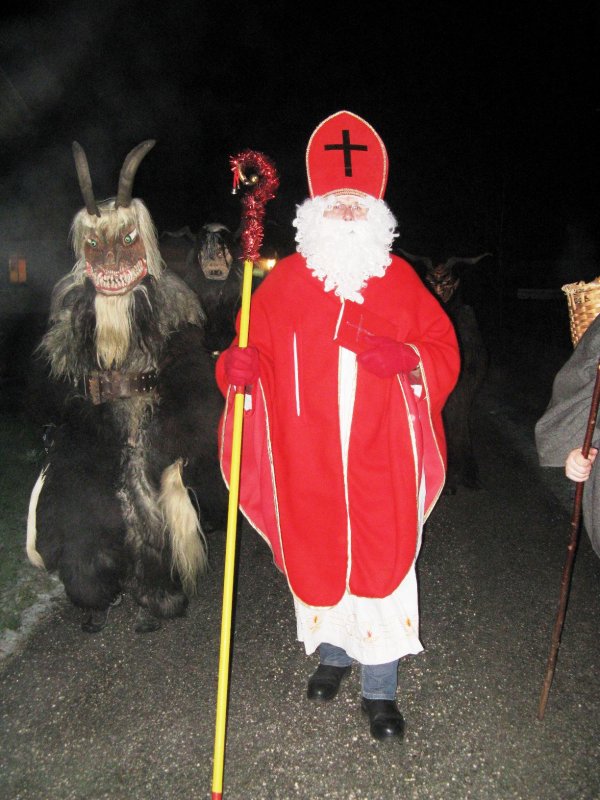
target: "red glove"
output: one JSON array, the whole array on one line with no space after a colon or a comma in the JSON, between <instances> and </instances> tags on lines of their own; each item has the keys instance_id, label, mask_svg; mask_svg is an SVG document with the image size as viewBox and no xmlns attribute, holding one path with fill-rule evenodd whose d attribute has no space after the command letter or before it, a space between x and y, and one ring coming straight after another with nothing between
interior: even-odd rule
<instances>
[{"instance_id":1,"label":"red glove","mask_svg":"<svg viewBox=\"0 0 600 800\"><path fill-rule=\"evenodd\" d=\"M391 377L401 372L410 372L418 366L420 361L418 354L408 345L394 340L388 337L382 337L372 336L369 341L374 345L357 356L358 363L374 374L381 378Z\"/></svg>"},{"instance_id":2,"label":"red glove","mask_svg":"<svg viewBox=\"0 0 600 800\"><path fill-rule=\"evenodd\" d=\"M255 383L259 376L259 356L257 347L250 346L243 348L236 346L232 346L225 351L223 364L226 379L230 385L241 387Z\"/></svg>"}]
</instances>

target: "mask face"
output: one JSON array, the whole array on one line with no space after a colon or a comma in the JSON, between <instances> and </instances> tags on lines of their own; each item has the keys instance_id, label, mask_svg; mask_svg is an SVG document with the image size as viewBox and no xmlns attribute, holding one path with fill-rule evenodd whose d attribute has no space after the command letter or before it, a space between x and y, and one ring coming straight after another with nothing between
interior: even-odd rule
<instances>
[{"instance_id":1,"label":"mask face","mask_svg":"<svg viewBox=\"0 0 600 800\"><path fill-rule=\"evenodd\" d=\"M97 292L106 295L123 295L134 289L147 274L147 262L145 249L135 225L122 225L117 234L112 234L107 230L93 229L85 239L84 248L87 275L93 283Z\"/></svg>"},{"instance_id":2,"label":"mask face","mask_svg":"<svg viewBox=\"0 0 600 800\"><path fill-rule=\"evenodd\" d=\"M227 246L222 233L223 229L219 227L211 228L211 226L206 226L201 233L201 243L197 255L197 260L205 278L209 280L224 281L228 278L231 267L233 262L233 258Z\"/></svg>"},{"instance_id":3,"label":"mask face","mask_svg":"<svg viewBox=\"0 0 600 800\"><path fill-rule=\"evenodd\" d=\"M431 288L434 293L443 303L448 303L459 285L459 278L454 275L451 268L447 267L446 264L441 264L427 269L425 280Z\"/></svg>"},{"instance_id":4,"label":"mask face","mask_svg":"<svg viewBox=\"0 0 600 800\"><path fill-rule=\"evenodd\" d=\"M213 251L210 256L204 255L202 251L198 251L198 261L205 278L209 280L224 281L228 277L233 259L224 246Z\"/></svg>"},{"instance_id":5,"label":"mask face","mask_svg":"<svg viewBox=\"0 0 600 800\"><path fill-rule=\"evenodd\" d=\"M140 226L147 240L149 230L143 220L147 212L141 201L132 200L133 181L140 162L155 144L155 140L146 140L130 151L126 157L120 172L118 190L115 199L98 205L95 198L87 158L83 149L77 142L73 142L73 151L79 184L86 207L76 215L73 225L73 233L77 256L85 260L85 273L94 285L97 293L108 296L126 295L136 287L148 273L147 252L140 233ZM140 224L136 206L140 209L142 224ZM148 226L153 225L148 218Z\"/></svg>"}]
</instances>

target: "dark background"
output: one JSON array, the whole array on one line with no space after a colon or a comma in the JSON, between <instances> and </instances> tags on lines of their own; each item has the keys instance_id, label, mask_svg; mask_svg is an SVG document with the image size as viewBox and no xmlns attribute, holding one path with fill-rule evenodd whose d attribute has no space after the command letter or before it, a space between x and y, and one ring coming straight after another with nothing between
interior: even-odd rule
<instances>
[{"instance_id":1,"label":"dark background","mask_svg":"<svg viewBox=\"0 0 600 800\"><path fill-rule=\"evenodd\" d=\"M389 151L390 174L386 199L399 221L400 246L413 253L435 256L492 254L475 274L479 298L513 297L520 286L558 290L565 281L590 280L599 274L598 21L597 2L498 3L409 2L348 4L191 2L186 0L158 5L130 0L97 2L21 3L2 12L0 59L0 237L3 261L8 242L43 242L29 259L28 288L42 292L69 266L68 232L71 219L82 204L71 153L72 140L80 141L87 154L98 200L115 194L120 167L127 152L145 138L158 140L139 168L133 192L149 206L159 232L218 221L236 229L240 218L240 198L232 196L229 157L248 147L265 153L274 160L282 179L278 196L266 207L265 244L274 241L280 251L293 248L292 214L307 194L304 155L310 133L324 117L345 108L365 117L378 130ZM58 254L46 242L59 242Z\"/></svg>"}]
</instances>

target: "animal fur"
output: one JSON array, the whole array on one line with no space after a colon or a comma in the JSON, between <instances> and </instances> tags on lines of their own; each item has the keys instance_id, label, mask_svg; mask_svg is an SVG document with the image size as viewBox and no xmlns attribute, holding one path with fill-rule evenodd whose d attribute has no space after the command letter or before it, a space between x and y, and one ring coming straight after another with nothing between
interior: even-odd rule
<instances>
[{"instance_id":1,"label":"animal fur","mask_svg":"<svg viewBox=\"0 0 600 800\"><path fill-rule=\"evenodd\" d=\"M218 223L209 223L201 228L187 256L185 270L182 275L183 279L197 295L206 314L205 335L206 346L215 356L230 345L235 335L235 320L241 301L242 265L239 253L239 248L228 228Z\"/></svg>"},{"instance_id":2,"label":"animal fur","mask_svg":"<svg viewBox=\"0 0 600 800\"><path fill-rule=\"evenodd\" d=\"M38 364L46 369L40 401L47 404L43 422L54 424L47 460L32 493L28 518L27 553L32 563L58 573L70 600L82 609L104 611L126 590L149 615L168 617L183 614L208 559L203 529L221 526L226 513L226 494L218 466L216 432L221 406L214 393L214 363L205 345L205 315L195 294L163 265L151 216L142 201L128 198L120 184L118 197L96 205L84 191L87 206L74 217L71 234L77 261L72 271L58 282L53 292L49 325L37 351ZM119 374L155 376L156 386L94 402L88 379L101 371L113 378Z\"/></svg>"},{"instance_id":3,"label":"animal fur","mask_svg":"<svg viewBox=\"0 0 600 800\"><path fill-rule=\"evenodd\" d=\"M416 256L398 248L400 253L412 262L421 275L425 284L439 301L453 323L459 345L461 357L461 368L457 384L449 396L443 410L443 419L446 433L448 466L444 493L455 494L460 486L478 490L481 486L480 474L472 438L471 423L474 403L487 371L489 357L473 307L463 301L461 282L462 273L466 266L473 265L491 254L487 253L471 258L451 257L441 263L428 257Z\"/></svg>"}]
</instances>

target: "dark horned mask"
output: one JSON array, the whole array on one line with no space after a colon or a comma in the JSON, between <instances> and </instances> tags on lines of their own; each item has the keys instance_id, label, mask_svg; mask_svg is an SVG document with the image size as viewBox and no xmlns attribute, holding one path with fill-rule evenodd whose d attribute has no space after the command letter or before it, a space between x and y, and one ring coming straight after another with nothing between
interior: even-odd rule
<instances>
[{"instance_id":1,"label":"dark horned mask","mask_svg":"<svg viewBox=\"0 0 600 800\"><path fill-rule=\"evenodd\" d=\"M115 208L121 207L126 208L131 204L133 183L136 172L143 158L155 144L155 140L145 140L130 151L125 159L120 173ZM79 184L87 211L91 215L99 217L100 213L94 195L92 182L87 158L83 149L78 142L73 142L72 146Z\"/></svg>"},{"instance_id":2,"label":"dark horned mask","mask_svg":"<svg viewBox=\"0 0 600 800\"><path fill-rule=\"evenodd\" d=\"M204 276L208 280L223 281L228 278L234 258L232 252L231 234L227 227L217 223L204 225L199 233L197 243L198 250L197 259Z\"/></svg>"},{"instance_id":3,"label":"dark horned mask","mask_svg":"<svg viewBox=\"0 0 600 800\"><path fill-rule=\"evenodd\" d=\"M435 295L444 303L448 303L456 291L460 281L459 277L454 272L452 266L447 263L438 264L427 269L425 278Z\"/></svg>"},{"instance_id":4,"label":"dark horned mask","mask_svg":"<svg viewBox=\"0 0 600 800\"><path fill-rule=\"evenodd\" d=\"M160 262L157 258L158 250L150 216L144 204L138 199L132 199L133 181L141 160L155 144L155 140L146 140L129 152L125 159L120 173L117 195L114 199L98 203L95 198L87 159L82 147L76 142L72 144L79 183L85 204L86 214L83 210L76 216L73 226L73 235L78 258L83 259L85 274L93 283L97 293L106 296L126 295L138 286L148 273L149 263L151 275Z\"/></svg>"}]
</instances>

